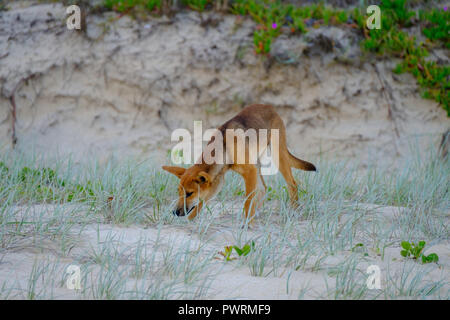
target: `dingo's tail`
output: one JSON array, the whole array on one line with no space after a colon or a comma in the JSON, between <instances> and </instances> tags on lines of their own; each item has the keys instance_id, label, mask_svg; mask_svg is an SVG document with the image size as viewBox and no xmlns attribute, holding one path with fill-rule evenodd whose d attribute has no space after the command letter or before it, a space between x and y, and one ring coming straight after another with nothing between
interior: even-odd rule
<instances>
[{"instance_id":1,"label":"dingo's tail","mask_svg":"<svg viewBox=\"0 0 450 320\"><path fill-rule=\"evenodd\" d=\"M270 146L275 148L279 147L280 159L280 164L279 168L281 172L285 178L288 184L295 185L292 175L291 170L292 167L303 170L308 171L317 171L315 166L311 163L297 158L289 152L287 147L286 136L286 130L283 122L279 115L275 113L275 117L273 120L271 128L280 129L279 136L279 145L275 144L274 146ZM275 143L277 141L272 141Z\"/></svg>"},{"instance_id":2,"label":"dingo's tail","mask_svg":"<svg viewBox=\"0 0 450 320\"><path fill-rule=\"evenodd\" d=\"M316 171L316 167L313 164L303 160L299 159L294 156L288 151L290 158L290 162L292 167L303 170L308 171Z\"/></svg>"}]
</instances>

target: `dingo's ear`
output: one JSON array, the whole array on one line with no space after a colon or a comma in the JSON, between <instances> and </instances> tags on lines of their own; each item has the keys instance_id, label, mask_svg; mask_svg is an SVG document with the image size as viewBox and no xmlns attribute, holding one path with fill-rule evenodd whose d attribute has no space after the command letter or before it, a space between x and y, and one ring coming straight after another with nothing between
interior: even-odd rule
<instances>
[{"instance_id":1,"label":"dingo's ear","mask_svg":"<svg viewBox=\"0 0 450 320\"><path fill-rule=\"evenodd\" d=\"M186 169L181 167L169 166L162 166L162 169L168 172L173 174L179 178L185 173Z\"/></svg>"},{"instance_id":2,"label":"dingo's ear","mask_svg":"<svg viewBox=\"0 0 450 320\"><path fill-rule=\"evenodd\" d=\"M211 176L207 173L203 171L201 171L198 176L197 181L201 184L206 183L210 183L212 179L211 180Z\"/></svg>"}]
</instances>

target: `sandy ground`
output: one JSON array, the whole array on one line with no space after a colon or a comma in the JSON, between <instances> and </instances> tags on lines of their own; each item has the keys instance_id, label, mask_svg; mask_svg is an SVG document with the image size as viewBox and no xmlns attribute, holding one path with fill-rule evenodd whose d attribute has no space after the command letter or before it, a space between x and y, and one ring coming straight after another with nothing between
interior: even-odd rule
<instances>
[{"instance_id":1,"label":"sandy ground","mask_svg":"<svg viewBox=\"0 0 450 320\"><path fill-rule=\"evenodd\" d=\"M100 223L91 223L80 229L74 228L74 244L66 255L60 255L53 241L41 241L38 245L25 242L0 257L0 282L12 291L3 290L3 294L10 292L9 298L23 297L30 287L33 266L40 265L52 266L45 269L44 276L38 278L34 291L38 292L37 298L72 299L87 298L78 291L67 289L67 279L65 271L68 266L85 264L92 259L92 252L100 252L106 256L102 248L109 242L116 252L120 252L120 264L126 265L133 262L133 255L139 242L145 239L150 253L154 250L159 250L158 259L163 259L164 251L183 249L188 242L191 248L202 247L202 254L195 259L208 261L208 267L203 270L199 280L206 288L201 297L205 299L299 299L325 299L332 298L337 276L332 272L336 266L345 262L354 254L350 250L327 256L323 259L312 257L310 262L298 270L289 271L282 268L274 274L259 276L252 275L248 266L239 263L239 259L226 262L219 253L227 245L236 243L232 214L215 214L214 223L208 226L206 232L200 234L198 221L193 223L182 221L173 225L163 225L159 227L133 226L123 227ZM406 274L428 267L412 261L405 265L405 259L400 256L400 246L393 244L382 253L369 249L364 257L359 257L358 268L361 272L355 281L357 286L364 286L368 275L362 275L370 265L377 265L381 271L381 289L395 293L402 284L402 274L407 266ZM428 266L430 271L419 281L422 287L429 281L438 281L444 279L446 283L440 292L444 296L449 293L450 261L449 239L427 245L426 253L434 252L439 255L439 265ZM374 210L366 217L369 221L378 218L387 228L399 214L405 214L401 208L370 205L362 205ZM263 229L258 223L247 232L250 238L260 236ZM390 298L380 294L381 290L371 289L365 297L385 299ZM128 289L145 280L129 277L124 280ZM35 208L37 212L45 212L50 216L55 207L47 205ZM397 294L396 298L415 299L414 295L402 297ZM309 221L303 221L299 224L306 227ZM404 283L409 283L414 280L409 279ZM28 208L27 212L34 211Z\"/></svg>"}]
</instances>

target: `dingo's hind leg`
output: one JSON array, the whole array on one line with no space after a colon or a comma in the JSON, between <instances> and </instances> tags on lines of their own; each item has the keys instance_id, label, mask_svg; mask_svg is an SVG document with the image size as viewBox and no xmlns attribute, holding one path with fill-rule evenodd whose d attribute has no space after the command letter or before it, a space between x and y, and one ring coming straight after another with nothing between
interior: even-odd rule
<instances>
[{"instance_id":1,"label":"dingo's hind leg","mask_svg":"<svg viewBox=\"0 0 450 320\"><path fill-rule=\"evenodd\" d=\"M298 206L297 202L298 200L297 184L292 174L289 158L280 157L279 171L283 176L287 184L291 204L294 208Z\"/></svg>"},{"instance_id":2,"label":"dingo's hind leg","mask_svg":"<svg viewBox=\"0 0 450 320\"><path fill-rule=\"evenodd\" d=\"M274 123L274 127L279 129L279 141L273 140L271 146L272 150L277 150L273 148L278 148L278 159L273 159L280 172L283 176L287 184L288 188L291 205L295 208L298 206L298 199L297 184L292 174L291 168L293 165L292 156L288 150L287 146L286 137L286 132L284 124L281 118L277 118Z\"/></svg>"}]
</instances>

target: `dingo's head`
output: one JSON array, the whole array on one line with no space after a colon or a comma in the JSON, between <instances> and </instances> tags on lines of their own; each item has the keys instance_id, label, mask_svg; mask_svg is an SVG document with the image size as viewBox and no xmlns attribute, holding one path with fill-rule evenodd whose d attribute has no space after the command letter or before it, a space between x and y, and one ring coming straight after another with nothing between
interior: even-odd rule
<instances>
[{"instance_id":1,"label":"dingo's head","mask_svg":"<svg viewBox=\"0 0 450 320\"><path fill-rule=\"evenodd\" d=\"M188 215L202 201L206 201L208 196L211 183L211 177L207 172L203 171L201 167L193 166L187 169L186 168L169 166L163 166L162 168L178 177L181 180L178 188L179 196L176 207L173 212L174 215L183 216Z\"/></svg>"}]
</instances>

